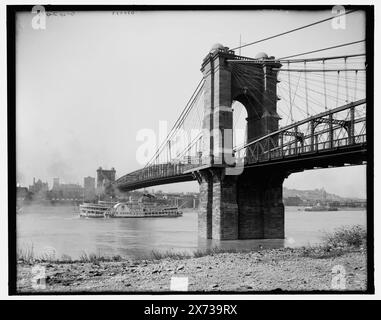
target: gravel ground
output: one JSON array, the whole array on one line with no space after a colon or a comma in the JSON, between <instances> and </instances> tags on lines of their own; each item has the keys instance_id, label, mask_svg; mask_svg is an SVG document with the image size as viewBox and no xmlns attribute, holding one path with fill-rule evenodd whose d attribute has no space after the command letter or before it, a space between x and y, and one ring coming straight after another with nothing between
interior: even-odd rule
<instances>
[{"instance_id":1,"label":"gravel ground","mask_svg":"<svg viewBox=\"0 0 381 320\"><path fill-rule=\"evenodd\" d=\"M366 253L360 250L356 250L333 257L312 257L303 255L303 249L275 249L244 253L220 253L202 257L176 260L170 258L152 261L132 261L85 263L78 262L66 263L61 262L32 264L19 262L17 269L18 278L17 285L19 293L46 292L127 292L170 292L171 277L188 277L188 291L205 292L248 292L278 290L295 290L300 291L323 290L333 290L332 279L336 277L335 268L345 272L345 290L366 290ZM32 269L38 266L45 267L45 286L37 289L32 284Z\"/></svg>"}]
</instances>

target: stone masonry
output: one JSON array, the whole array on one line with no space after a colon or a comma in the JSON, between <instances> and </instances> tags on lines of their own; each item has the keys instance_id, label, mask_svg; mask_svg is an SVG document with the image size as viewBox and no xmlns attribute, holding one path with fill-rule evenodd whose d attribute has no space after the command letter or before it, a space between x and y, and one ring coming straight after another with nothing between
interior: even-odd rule
<instances>
[{"instance_id":1,"label":"stone masonry","mask_svg":"<svg viewBox=\"0 0 381 320\"><path fill-rule=\"evenodd\" d=\"M200 237L205 238L222 240L245 239L284 238L284 208L282 200L282 185L287 173L281 172L270 172L263 170L245 169L240 175L226 175L226 167L231 165L232 153L233 118L232 107L233 100L239 101L246 107L248 114L247 123L248 129L247 141L251 141L260 136L278 129L279 116L276 111L277 96L276 91L276 69L280 67L279 63L263 54L257 63L237 66L227 61L236 57L233 51L221 45L215 45L204 60L201 69L205 78L204 91L204 115L203 128L208 134L204 134L204 150L203 154L205 166L199 170L200 196L199 218L198 223ZM245 76L240 78L241 73Z\"/></svg>"}]
</instances>

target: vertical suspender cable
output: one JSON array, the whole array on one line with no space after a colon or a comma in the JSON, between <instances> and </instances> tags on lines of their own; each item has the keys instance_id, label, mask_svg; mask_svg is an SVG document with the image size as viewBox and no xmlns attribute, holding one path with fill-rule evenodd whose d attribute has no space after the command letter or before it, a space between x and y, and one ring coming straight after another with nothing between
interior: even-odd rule
<instances>
[{"instance_id":1,"label":"vertical suspender cable","mask_svg":"<svg viewBox=\"0 0 381 320\"><path fill-rule=\"evenodd\" d=\"M288 72L288 78L289 94L289 98L290 110L290 114L291 122L293 122L292 105L292 100L291 95L292 97L291 90L291 81L290 72L289 70ZM290 70L290 62L288 62L288 69Z\"/></svg>"},{"instance_id":2,"label":"vertical suspender cable","mask_svg":"<svg viewBox=\"0 0 381 320\"><path fill-rule=\"evenodd\" d=\"M305 90L306 102L307 118L310 114L309 113L308 96L308 90L307 85L308 87L307 80L307 72L304 72L305 78ZM306 61L304 61L304 68L306 71Z\"/></svg>"},{"instance_id":3,"label":"vertical suspender cable","mask_svg":"<svg viewBox=\"0 0 381 320\"><path fill-rule=\"evenodd\" d=\"M168 147L169 161L167 162L171 162L172 158L171 151L171 140L169 140L168 143Z\"/></svg>"},{"instance_id":4,"label":"vertical suspender cable","mask_svg":"<svg viewBox=\"0 0 381 320\"><path fill-rule=\"evenodd\" d=\"M356 101L357 95L357 86L358 74L358 70L356 70L355 73L355 81L354 96L353 101Z\"/></svg>"},{"instance_id":5,"label":"vertical suspender cable","mask_svg":"<svg viewBox=\"0 0 381 320\"><path fill-rule=\"evenodd\" d=\"M339 103L339 83L340 75L340 71L337 71L337 85L336 100L336 107L338 107Z\"/></svg>"},{"instance_id":6,"label":"vertical suspender cable","mask_svg":"<svg viewBox=\"0 0 381 320\"><path fill-rule=\"evenodd\" d=\"M349 101L348 92L348 82L347 71L345 70L345 79L346 95L346 103L350 102ZM347 57L344 58L345 65L345 69L348 69L347 68Z\"/></svg>"},{"instance_id":7,"label":"vertical suspender cable","mask_svg":"<svg viewBox=\"0 0 381 320\"><path fill-rule=\"evenodd\" d=\"M322 60L323 66L323 74L324 90L324 102L325 110L327 110L327 98L326 87L326 83L325 66L325 61L324 59Z\"/></svg>"}]
</instances>

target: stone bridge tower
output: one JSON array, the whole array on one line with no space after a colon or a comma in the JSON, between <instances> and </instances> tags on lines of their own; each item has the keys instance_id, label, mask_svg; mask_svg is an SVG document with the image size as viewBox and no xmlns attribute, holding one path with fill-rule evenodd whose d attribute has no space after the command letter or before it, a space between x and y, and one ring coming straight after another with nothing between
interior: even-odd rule
<instances>
[{"instance_id":1,"label":"stone bridge tower","mask_svg":"<svg viewBox=\"0 0 381 320\"><path fill-rule=\"evenodd\" d=\"M210 238L224 240L231 239L284 238L284 208L282 200L282 185L287 173L281 172L269 172L265 169L246 169L239 171L229 170L229 165L233 165L233 118L232 105L233 101L240 101L247 110L247 142L252 141L261 136L278 129L279 117L277 113L277 72L281 66L279 62L263 53L258 54L255 61L248 63L247 59L235 55L233 50L216 43L204 59L201 68L205 80L204 89L204 118L203 122L204 136L203 167L199 169L200 196L199 221L199 235L204 238Z\"/></svg>"}]
</instances>

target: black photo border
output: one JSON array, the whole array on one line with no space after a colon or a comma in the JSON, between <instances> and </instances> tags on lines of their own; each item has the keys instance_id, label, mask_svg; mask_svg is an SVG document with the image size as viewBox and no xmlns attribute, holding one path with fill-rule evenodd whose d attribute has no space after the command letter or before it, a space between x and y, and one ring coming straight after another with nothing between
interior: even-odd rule
<instances>
[{"instance_id":1,"label":"black photo border","mask_svg":"<svg viewBox=\"0 0 381 320\"><path fill-rule=\"evenodd\" d=\"M244 292L228 291L216 292L212 291L206 292L191 291L187 292L108 292L47 292L25 293L17 292L16 215L16 103L16 13L21 12L31 12L34 5L7 5L6 9L7 43L7 116L8 162L8 277L9 283L8 294L21 296L50 295L201 295L253 295L264 294L268 295L301 294L305 295L318 294L327 294L331 295L340 294L374 294L375 290L374 281L374 5L349 5L344 7L348 9L364 10L366 17L366 57L367 69L366 78L367 84L366 89L367 107L367 166L366 170L367 180L367 289L363 291L350 291L328 290L318 291L314 290L308 291L252 291ZM233 10L293 10L298 11L331 10L333 5L44 5L46 11L169 11L188 11L192 10L203 11L218 10L222 11Z\"/></svg>"}]
</instances>

